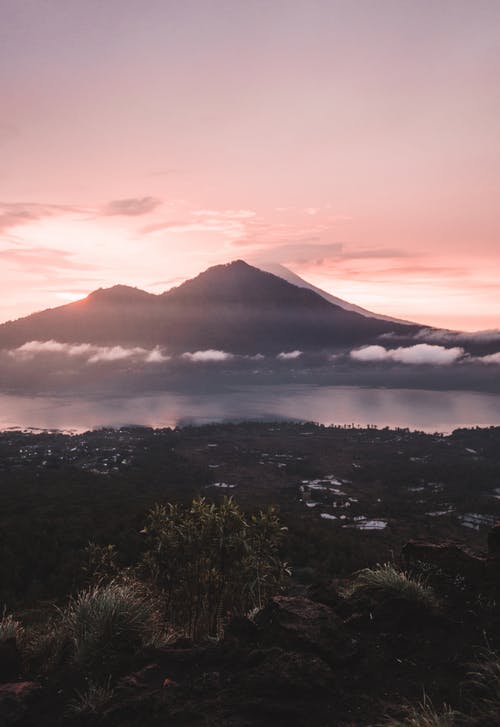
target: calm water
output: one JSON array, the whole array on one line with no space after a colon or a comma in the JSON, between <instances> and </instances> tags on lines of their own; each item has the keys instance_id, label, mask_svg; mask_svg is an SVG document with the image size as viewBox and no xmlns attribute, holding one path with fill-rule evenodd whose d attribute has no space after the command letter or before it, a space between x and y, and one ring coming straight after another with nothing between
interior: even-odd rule
<instances>
[{"instance_id":1,"label":"calm water","mask_svg":"<svg viewBox=\"0 0 500 727\"><path fill-rule=\"evenodd\" d=\"M433 391L344 387L282 386L247 386L210 394L195 394L165 393L127 397L72 397L24 396L0 394L0 429L17 428L34 428L82 431L98 427L140 424L158 427L190 423L198 424L215 421L251 419L277 419L284 418L315 421L326 424L374 424L380 426L403 426L432 432L439 431L448 432L458 427L500 425L500 395L458 391Z\"/></svg>"}]
</instances>

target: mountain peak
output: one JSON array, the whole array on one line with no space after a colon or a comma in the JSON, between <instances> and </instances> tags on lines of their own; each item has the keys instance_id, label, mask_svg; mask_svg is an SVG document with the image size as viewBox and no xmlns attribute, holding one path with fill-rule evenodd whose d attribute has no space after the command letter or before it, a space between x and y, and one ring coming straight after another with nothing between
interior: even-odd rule
<instances>
[{"instance_id":1,"label":"mountain peak","mask_svg":"<svg viewBox=\"0 0 500 727\"><path fill-rule=\"evenodd\" d=\"M94 291L87 296L87 300L94 302L127 303L134 303L148 300L157 297L136 287L118 284L108 288L100 288Z\"/></svg>"},{"instance_id":2,"label":"mountain peak","mask_svg":"<svg viewBox=\"0 0 500 727\"><path fill-rule=\"evenodd\" d=\"M255 308L270 307L285 307L322 309L329 306L322 298L303 288L298 287L273 274L262 270L239 259L229 263L212 266L194 278L163 294L172 301L194 303L199 305L208 302L223 305L248 305Z\"/></svg>"}]
</instances>

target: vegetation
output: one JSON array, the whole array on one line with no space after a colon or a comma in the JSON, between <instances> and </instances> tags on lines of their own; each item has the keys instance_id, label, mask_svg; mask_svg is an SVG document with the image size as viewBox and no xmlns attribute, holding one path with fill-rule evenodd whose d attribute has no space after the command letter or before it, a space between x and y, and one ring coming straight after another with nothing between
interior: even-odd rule
<instances>
[{"instance_id":1,"label":"vegetation","mask_svg":"<svg viewBox=\"0 0 500 727\"><path fill-rule=\"evenodd\" d=\"M130 580L122 581L115 580L108 583L95 585L81 592L71 600L63 615L61 626L66 631L72 645L72 659L79 669L89 674L105 676L120 672L152 637L159 624L157 603L141 584Z\"/></svg>"},{"instance_id":2,"label":"vegetation","mask_svg":"<svg viewBox=\"0 0 500 727\"><path fill-rule=\"evenodd\" d=\"M391 719L384 723L384 727L457 727L458 714L446 706L442 712L437 712L429 701L426 698L421 704L416 707L409 707L407 716L401 720L397 719L395 720Z\"/></svg>"},{"instance_id":3,"label":"vegetation","mask_svg":"<svg viewBox=\"0 0 500 727\"><path fill-rule=\"evenodd\" d=\"M500 718L500 654L490 649L482 654L481 660L476 663L468 675L467 686L471 697L472 707L471 723L478 726L499 724Z\"/></svg>"},{"instance_id":4,"label":"vegetation","mask_svg":"<svg viewBox=\"0 0 500 727\"><path fill-rule=\"evenodd\" d=\"M218 505L198 497L188 508L177 505L157 506L150 512L144 532L148 540L148 548L144 558L144 562L156 585L164 593L166 604L166 619L172 626L182 629L191 637L196 639L203 635L220 635L224 622L229 615L244 614L255 608L260 608L269 596L278 591L286 575L286 567L280 557L280 547L284 531L273 508L249 517L245 516L237 504L230 498L226 498Z\"/></svg>"},{"instance_id":5,"label":"vegetation","mask_svg":"<svg viewBox=\"0 0 500 727\"><path fill-rule=\"evenodd\" d=\"M398 569L393 564L388 563L373 568L364 569L357 573L345 592L351 597L356 596L366 596L379 602L396 601L405 601L430 613L436 610L439 604L438 600L432 588L419 579L410 577L407 573Z\"/></svg>"},{"instance_id":6,"label":"vegetation","mask_svg":"<svg viewBox=\"0 0 500 727\"><path fill-rule=\"evenodd\" d=\"M19 643L23 636L24 630L21 623L10 614L7 614L5 610L0 620L0 643L4 642L11 639L15 639Z\"/></svg>"},{"instance_id":7,"label":"vegetation","mask_svg":"<svg viewBox=\"0 0 500 727\"><path fill-rule=\"evenodd\" d=\"M0 582L3 617L0 612L0 681L40 682L43 695L40 709L30 702L21 727L56 727L98 723L104 727L201 723L221 726L292 724L368 727L391 715L383 727L495 727L500 724L499 593L492 560L450 549L450 560L414 560L408 573L397 566L401 546L411 537L437 542L460 536L473 548L485 548L488 529L468 530L458 523L458 512L498 513L500 502L491 495L500 485L500 431L460 432L448 438L388 431L336 430L312 426L255 424L158 431L101 432L82 436L6 434L0 437L0 464L7 462L0 500ZM375 533L356 529L357 522L383 518L388 527ZM77 446L82 467L51 465L50 455L73 458ZM455 515L423 518L449 503L457 509ZM492 647L470 666L479 643ZM471 492L478 478L485 493ZM238 500L223 496L231 488ZM482 455L463 454L471 447ZM89 468L109 468L99 475Z\"/></svg>"},{"instance_id":8,"label":"vegetation","mask_svg":"<svg viewBox=\"0 0 500 727\"><path fill-rule=\"evenodd\" d=\"M88 717L99 716L112 701L114 694L115 693L108 680L108 683L102 685L90 682L85 690L77 693L76 697L71 701L68 708L68 713Z\"/></svg>"}]
</instances>

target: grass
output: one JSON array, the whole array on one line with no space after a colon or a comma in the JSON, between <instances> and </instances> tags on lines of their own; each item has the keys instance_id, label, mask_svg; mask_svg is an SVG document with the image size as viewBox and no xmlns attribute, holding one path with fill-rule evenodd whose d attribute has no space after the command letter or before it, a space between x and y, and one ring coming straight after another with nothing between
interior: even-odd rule
<instances>
[{"instance_id":1,"label":"grass","mask_svg":"<svg viewBox=\"0 0 500 727\"><path fill-rule=\"evenodd\" d=\"M383 723L383 727L454 727L459 724L457 723L458 714L446 706L442 712L438 713L426 698L424 701L416 707L409 708L406 718L400 719L390 719Z\"/></svg>"},{"instance_id":2,"label":"grass","mask_svg":"<svg viewBox=\"0 0 500 727\"><path fill-rule=\"evenodd\" d=\"M78 692L75 698L68 704L68 713L77 715L94 716L101 715L111 702L114 695L114 690L112 690L109 681L103 685L101 685L90 682L86 690L82 692Z\"/></svg>"},{"instance_id":3,"label":"grass","mask_svg":"<svg viewBox=\"0 0 500 727\"><path fill-rule=\"evenodd\" d=\"M0 643L11 639L15 639L18 645L19 645L23 638L24 634L24 629L21 623L15 619L11 614L7 614L4 610L1 620L0 618Z\"/></svg>"},{"instance_id":4,"label":"grass","mask_svg":"<svg viewBox=\"0 0 500 727\"><path fill-rule=\"evenodd\" d=\"M23 647L23 656L28 672L33 676L37 677L48 674L64 667L69 657L70 647L69 633L63 620L60 615L55 618L51 617L45 622L31 626L26 629Z\"/></svg>"},{"instance_id":5,"label":"grass","mask_svg":"<svg viewBox=\"0 0 500 727\"><path fill-rule=\"evenodd\" d=\"M477 662L469 673L466 685L472 697L472 724L480 726L496 725L500 724L500 655L492 650L488 650L483 653L481 661Z\"/></svg>"},{"instance_id":6,"label":"grass","mask_svg":"<svg viewBox=\"0 0 500 727\"><path fill-rule=\"evenodd\" d=\"M432 588L420 579L410 577L406 572L399 570L391 564L386 564L371 568L367 568L359 571L345 593L348 597L357 596L367 596L379 601L403 600L418 606L424 611L433 612L438 608L439 602Z\"/></svg>"},{"instance_id":7,"label":"grass","mask_svg":"<svg viewBox=\"0 0 500 727\"><path fill-rule=\"evenodd\" d=\"M109 583L95 585L79 593L70 603L63 616L63 622L72 642L73 660L77 667L93 676L113 674L121 670L146 643L150 642L158 628L158 612L155 599L147 593L142 585L132 581L113 581Z\"/></svg>"}]
</instances>

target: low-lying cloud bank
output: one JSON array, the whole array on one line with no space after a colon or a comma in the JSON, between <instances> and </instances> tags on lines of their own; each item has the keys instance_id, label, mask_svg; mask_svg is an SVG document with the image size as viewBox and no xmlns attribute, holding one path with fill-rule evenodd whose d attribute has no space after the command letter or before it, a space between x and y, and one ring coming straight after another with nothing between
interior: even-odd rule
<instances>
[{"instance_id":1,"label":"low-lying cloud bank","mask_svg":"<svg viewBox=\"0 0 500 727\"><path fill-rule=\"evenodd\" d=\"M230 360L234 358L233 354L220 350L209 349L207 350L199 350L195 352L187 352L181 355L183 358L192 362L217 362Z\"/></svg>"},{"instance_id":2,"label":"low-lying cloud bank","mask_svg":"<svg viewBox=\"0 0 500 727\"><path fill-rule=\"evenodd\" d=\"M105 362L123 361L128 359L148 363L161 363L167 361L171 358L164 354L158 345L151 350L140 347L106 346L99 346L87 343L72 344L50 340L48 341L30 341L8 352L11 357L22 360L29 360L41 354L59 354L84 360L90 364Z\"/></svg>"},{"instance_id":3,"label":"low-lying cloud bank","mask_svg":"<svg viewBox=\"0 0 500 727\"><path fill-rule=\"evenodd\" d=\"M169 355L159 346L149 349L142 347L128 347L120 345L110 346L103 346L87 343L67 343L54 340L40 341L33 340L6 352L10 358L19 361L30 361L39 356L63 356L90 364L124 361L128 360L138 363L162 363L175 360L186 361L194 363L225 362L234 360L261 361L265 359L264 355L260 353L250 356L239 355L221 350L211 349L183 353L176 356ZM296 358L302 354L298 351L278 356L285 358Z\"/></svg>"},{"instance_id":4,"label":"low-lying cloud bank","mask_svg":"<svg viewBox=\"0 0 500 727\"><path fill-rule=\"evenodd\" d=\"M350 351L350 359L361 362L395 362L404 364L417 365L424 364L442 366L456 363L483 364L491 364L500 365L500 352L481 356L472 356L466 353L462 347L455 347L449 348L440 345L424 344L416 344L411 346L388 349L379 345L371 345Z\"/></svg>"},{"instance_id":5,"label":"low-lying cloud bank","mask_svg":"<svg viewBox=\"0 0 500 727\"><path fill-rule=\"evenodd\" d=\"M491 343L500 342L500 330L495 329L472 332L461 332L427 328L420 330L412 336L413 340L435 343L449 343L453 344L466 343L486 344ZM389 340L397 340L401 338L399 335L391 333L380 334L380 339Z\"/></svg>"},{"instance_id":6,"label":"low-lying cloud bank","mask_svg":"<svg viewBox=\"0 0 500 727\"><path fill-rule=\"evenodd\" d=\"M293 360L297 359L302 356L302 351L298 350L292 350L294 351L283 352L279 353L276 358L280 360Z\"/></svg>"},{"instance_id":7,"label":"low-lying cloud bank","mask_svg":"<svg viewBox=\"0 0 500 727\"><path fill-rule=\"evenodd\" d=\"M232 362L235 368L248 365L252 362L266 361L272 368L272 359L292 365L300 359L300 367L320 367L332 361L342 364L348 361L359 363L394 363L408 365L448 366L453 364L482 365L500 365L500 352L495 352L480 356L471 355L461 346L448 347L441 345L425 343L390 348L380 345L368 345L355 349L331 355L325 352L313 354L297 350L283 351L273 356L259 353L252 355L243 355L215 349L207 349L173 355L169 355L159 345L149 349L137 346L129 347L120 345L110 346L103 346L87 343L68 343L52 340L46 341L30 341L18 347L4 352L4 356L14 362L29 364L39 357L48 362L55 360L61 362L62 358L86 365L128 362L135 365L171 363L215 364Z\"/></svg>"},{"instance_id":8,"label":"low-lying cloud bank","mask_svg":"<svg viewBox=\"0 0 500 727\"><path fill-rule=\"evenodd\" d=\"M374 362L391 361L399 363L418 365L424 364L437 365L449 365L464 357L465 352L463 348L459 347L447 348L439 345L421 344L417 344L409 347L401 347L393 349L387 349L382 346L376 345L367 346L350 352L350 357L356 361L367 362Z\"/></svg>"},{"instance_id":9,"label":"low-lying cloud bank","mask_svg":"<svg viewBox=\"0 0 500 727\"><path fill-rule=\"evenodd\" d=\"M500 365L500 352L495 353L487 355L480 357L474 358L474 360L484 364L495 364Z\"/></svg>"}]
</instances>

